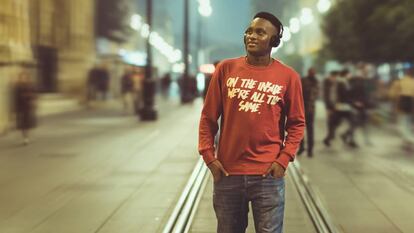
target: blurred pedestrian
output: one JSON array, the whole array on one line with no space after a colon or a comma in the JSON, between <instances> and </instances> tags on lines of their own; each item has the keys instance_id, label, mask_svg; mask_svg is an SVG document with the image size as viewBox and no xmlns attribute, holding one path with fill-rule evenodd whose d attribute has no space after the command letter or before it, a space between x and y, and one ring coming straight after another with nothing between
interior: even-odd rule
<instances>
[{"instance_id":1,"label":"blurred pedestrian","mask_svg":"<svg viewBox=\"0 0 414 233\"><path fill-rule=\"evenodd\" d=\"M306 77L302 78L302 85L304 104L305 109L306 129L306 138L307 144L306 142L307 157L313 157L314 137L314 122L316 109L315 103L319 95L319 85L318 81L316 77L316 73L314 68L310 68ZM304 152L305 148L305 139L303 139L301 143L299 148L298 155Z\"/></svg>"},{"instance_id":2,"label":"blurred pedestrian","mask_svg":"<svg viewBox=\"0 0 414 233\"><path fill-rule=\"evenodd\" d=\"M96 84L99 94L99 99L102 100L106 100L108 97L108 93L109 87L110 77L107 64L103 63L98 67L96 75L97 77Z\"/></svg>"},{"instance_id":3,"label":"blurred pedestrian","mask_svg":"<svg viewBox=\"0 0 414 233\"><path fill-rule=\"evenodd\" d=\"M96 66L95 66L89 71L88 75L87 86L87 104L90 105L90 103L92 100L96 100L97 89L99 76L99 68Z\"/></svg>"},{"instance_id":4,"label":"blurred pedestrian","mask_svg":"<svg viewBox=\"0 0 414 233\"><path fill-rule=\"evenodd\" d=\"M125 69L125 71L121 78L121 92L123 104L124 113L127 114L132 113L134 108L134 88L133 71L133 67L129 66Z\"/></svg>"},{"instance_id":5,"label":"blurred pedestrian","mask_svg":"<svg viewBox=\"0 0 414 233\"><path fill-rule=\"evenodd\" d=\"M336 87L333 91L335 92L335 101L334 106L332 112L331 126L328 133L327 137L323 141L326 146L330 146L331 140L335 138L335 131L341 124L344 119L348 122L348 127L346 131L341 134L341 138L344 143L349 146L354 148L358 146L355 142L354 138L355 120L352 105L352 101L350 89L349 78L349 69L344 69L339 73L339 77L336 81Z\"/></svg>"},{"instance_id":6,"label":"blurred pedestrian","mask_svg":"<svg viewBox=\"0 0 414 233\"><path fill-rule=\"evenodd\" d=\"M139 114L141 111L143 107L143 95L144 75L143 71L139 68L138 67L134 67L131 77L133 81L133 91L134 109L136 114Z\"/></svg>"},{"instance_id":7,"label":"blurred pedestrian","mask_svg":"<svg viewBox=\"0 0 414 233\"><path fill-rule=\"evenodd\" d=\"M392 88L392 96L397 105L398 111L398 126L401 136L403 140L403 148L409 151L414 151L414 134L413 130L414 106L414 67L407 70L405 76L400 80L395 82Z\"/></svg>"},{"instance_id":8,"label":"blurred pedestrian","mask_svg":"<svg viewBox=\"0 0 414 233\"><path fill-rule=\"evenodd\" d=\"M327 146L330 146L330 140L334 139L335 134L334 130L335 116L336 118L335 110L335 106L337 98L337 81L339 72L337 71L331 71L329 75L324 81L323 83L323 87L324 101L327 112L327 131L328 131L327 135L324 140L324 144Z\"/></svg>"},{"instance_id":9,"label":"blurred pedestrian","mask_svg":"<svg viewBox=\"0 0 414 233\"><path fill-rule=\"evenodd\" d=\"M29 130L36 126L36 113L35 115L36 107L35 103L36 97L36 91L32 80L30 75L27 71L23 71L19 73L15 86L14 91L14 100L16 115L16 123L17 129L21 130L24 145L28 144L30 140L29 135Z\"/></svg>"},{"instance_id":10,"label":"blurred pedestrian","mask_svg":"<svg viewBox=\"0 0 414 233\"><path fill-rule=\"evenodd\" d=\"M374 83L369 79L366 67L362 64L357 72L349 81L350 87L350 94L352 105L356 111L355 120L355 128L361 128L363 133L365 144L370 145L373 143L370 141L369 130L369 111L374 107L373 95Z\"/></svg>"},{"instance_id":11,"label":"blurred pedestrian","mask_svg":"<svg viewBox=\"0 0 414 233\"><path fill-rule=\"evenodd\" d=\"M171 83L172 79L171 81L171 75L168 73L164 74L164 75L161 80L161 86L162 92L164 96L168 96L169 90Z\"/></svg>"},{"instance_id":12,"label":"blurred pedestrian","mask_svg":"<svg viewBox=\"0 0 414 233\"><path fill-rule=\"evenodd\" d=\"M281 233L283 228L285 181L284 176L289 162L293 160L303 136L305 125L305 118L300 78L293 69L274 59L270 56L272 48L278 46L282 37L283 27L281 23L274 15L264 12L256 14L245 32L244 39L247 56L224 60L217 67L210 82L201 116L199 130L199 151L212 174L214 179L214 187L213 204L218 222L217 233L231 233L245 232L248 223L249 201L251 203L256 232L264 232ZM219 128L221 133L217 153L215 149L214 138ZM286 139L284 134L285 130L289 133ZM217 124L220 116L221 120L221 125Z\"/></svg>"}]
</instances>

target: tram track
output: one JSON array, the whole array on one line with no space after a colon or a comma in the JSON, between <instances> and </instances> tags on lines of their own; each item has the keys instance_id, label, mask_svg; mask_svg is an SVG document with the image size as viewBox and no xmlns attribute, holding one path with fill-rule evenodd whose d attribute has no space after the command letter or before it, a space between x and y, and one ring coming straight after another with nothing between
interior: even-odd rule
<instances>
[{"instance_id":1,"label":"tram track","mask_svg":"<svg viewBox=\"0 0 414 233\"><path fill-rule=\"evenodd\" d=\"M162 232L163 233L188 233L189 231L200 201L209 178L208 170L201 158L197 163L179 199ZM317 233L339 233L339 232L322 203L317 192L313 189L308 177L303 172L298 161L295 161L289 166L287 178L291 180L294 185L295 189L298 193L303 204L314 226Z\"/></svg>"}]
</instances>

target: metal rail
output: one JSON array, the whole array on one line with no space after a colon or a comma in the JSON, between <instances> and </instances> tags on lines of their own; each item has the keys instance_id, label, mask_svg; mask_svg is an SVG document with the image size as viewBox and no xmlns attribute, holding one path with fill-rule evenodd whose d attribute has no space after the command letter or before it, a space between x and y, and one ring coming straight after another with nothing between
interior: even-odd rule
<instances>
[{"instance_id":1,"label":"metal rail","mask_svg":"<svg viewBox=\"0 0 414 233\"><path fill-rule=\"evenodd\" d=\"M299 162L296 159L289 167L288 172L301 198L316 229L318 233L340 233L329 216L328 212L327 212L317 194L312 187L308 178L304 173L300 166Z\"/></svg>"},{"instance_id":2,"label":"metal rail","mask_svg":"<svg viewBox=\"0 0 414 233\"><path fill-rule=\"evenodd\" d=\"M163 233L188 233L193 219L207 183L209 175L207 167L204 164L203 160L200 158L195 167L167 223L162 232ZM288 171L289 176L292 180L311 219L318 233L340 233L330 218L328 213L322 204L317 194L312 187L307 176L303 172L298 161L294 161L289 167Z\"/></svg>"},{"instance_id":3,"label":"metal rail","mask_svg":"<svg viewBox=\"0 0 414 233\"><path fill-rule=\"evenodd\" d=\"M200 158L195 167L185 187L183 192L178 201L167 223L162 232L163 233L186 233L190 230L191 223L196 211L201 198L208 179L207 167L204 163L202 159Z\"/></svg>"}]
</instances>

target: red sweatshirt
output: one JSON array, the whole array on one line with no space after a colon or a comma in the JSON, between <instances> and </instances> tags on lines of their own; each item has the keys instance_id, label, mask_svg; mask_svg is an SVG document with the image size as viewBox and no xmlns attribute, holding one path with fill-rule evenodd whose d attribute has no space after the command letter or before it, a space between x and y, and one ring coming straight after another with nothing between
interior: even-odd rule
<instances>
[{"instance_id":1,"label":"red sweatshirt","mask_svg":"<svg viewBox=\"0 0 414 233\"><path fill-rule=\"evenodd\" d=\"M294 70L276 60L267 67L252 66L247 63L244 57L223 61L218 65L210 83L201 116L199 128L199 151L207 165L217 158L231 175L258 175L266 172L272 162L276 162L286 169L289 162L293 160L297 149L303 137L305 125L302 91L300 78ZM285 129L288 134L284 143L281 139L279 125L282 109L286 112L286 124ZM218 120L221 115L219 144L216 156L215 153L214 138L219 128Z\"/></svg>"}]
</instances>

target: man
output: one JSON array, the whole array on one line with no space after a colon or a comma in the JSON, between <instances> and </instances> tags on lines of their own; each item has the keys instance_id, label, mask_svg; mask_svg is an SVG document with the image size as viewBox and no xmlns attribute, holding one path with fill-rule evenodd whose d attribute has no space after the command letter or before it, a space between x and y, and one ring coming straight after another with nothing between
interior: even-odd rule
<instances>
[{"instance_id":1,"label":"man","mask_svg":"<svg viewBox=\"0 0 414 233\"><path fill-rule=\"evenodd\" d=\"M282 34L283 26L275 16L266 12L256 14L245 32L244 39L247 56L225 60L219 63L211 80L201 116L199 132L199 151L212 174L214 179L214 189L213 204L218 222L217 233L236 233L245 232L249 210L248 203L251 202L256 232L262 233L266 232L281 233L283 224L285 183L284 176L289 162L293 160L303 135L305 125L303 101L300 78L293 69L270 57L271 49L279 45ZM215 154L214 137L220 128L220 135L217 152ZM289 133L284 139L284 129ZM218 121L221 116L221 123L219 128Z\"/></svg>"},{"instance_id":2,"label":"man","mask_svg":"<svg viewBox=\"0 0 414 233\"><path fill-rule=\"evenodd\" d=\"M302 79L303 96L304 100L305 111L306 127L307 153L308 157L313 157L314 135L314 124L315 112L316 108L315 107L315 103L318 97L319 93L319 84L317 79L315 75L316 73L314 68L310 68L308 71L308 75ZM298 154L299 155L304 152L305 148L305 140L302 140Z\"/></svg>"}]
</instances>

